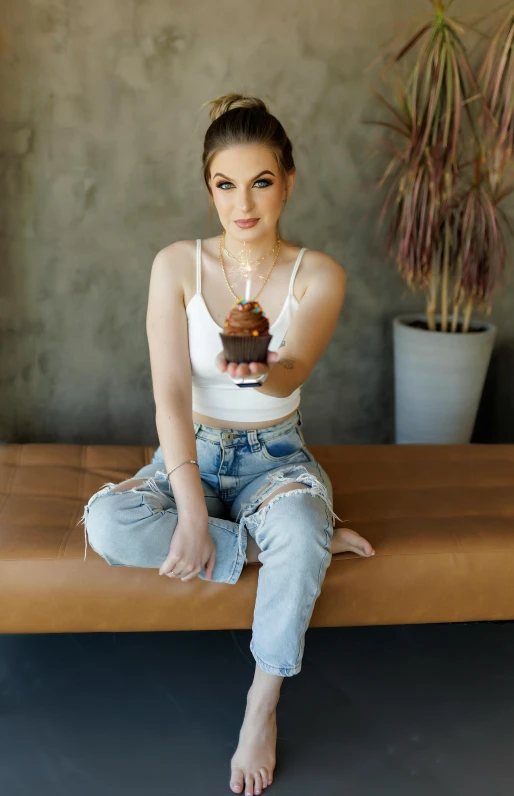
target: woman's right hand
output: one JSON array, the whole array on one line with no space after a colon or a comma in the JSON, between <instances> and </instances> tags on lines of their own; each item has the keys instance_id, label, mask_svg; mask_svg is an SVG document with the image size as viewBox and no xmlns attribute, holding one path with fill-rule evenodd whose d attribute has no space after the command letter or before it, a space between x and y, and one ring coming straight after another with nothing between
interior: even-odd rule
<instances>
[{"instance_id":1,"label":"woman's right hand","mask_svg":"<svg viewBox=\"0 0 514 796\"><path fill-rule=\"evenodd\" d=\"M170 544L169 553L159 570L159 574L174 578L179 578L184 582L191 580L205 567L205 575L208 580L212 580L212 574L214 569L216 553L216 546L210 535L205 521L200 525L195 526L194 522L179 518ZM176 574L171 574L173 569Z\"/></svg>"},{"instance_id":2,"label":"woman's right hand","mask_svg":"<svg viewBox=\"0 0 514 796\"><path fill-rule=\"evenodd\" d=\"M228 362L225 358L223 350L215 357L215 366L222 372L227 372L231 378L244 378L247 376L254 376L258 377L272 370L280 358L278 352L268 351L266 362L258 362L244 363Z\"/></svg>"}]
</instances>

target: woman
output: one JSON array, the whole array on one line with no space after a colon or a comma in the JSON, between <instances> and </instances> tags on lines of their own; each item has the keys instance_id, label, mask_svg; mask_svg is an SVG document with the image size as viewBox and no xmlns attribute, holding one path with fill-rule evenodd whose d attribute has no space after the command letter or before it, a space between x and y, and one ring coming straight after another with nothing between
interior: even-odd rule
<instances>
[{"instance_id":1,"label":"woman","mask_svg":"<svg viewBox=\"0 0 514 796\"><path fill-rule=\"evenodd\" d=\"M237 749L232 758L230 786L234 793L259 794L272 782L276 747L276 710L283 678L300 672L305 633L333 553L349 550L365 557L375 554L369 542L351 529L335 529L330 478L308 450L301 430L300 389L332 337L342 306L346 283L345 271L330 256L279 239L278 219L296 180L291 145L281 125L260 99L230 94L211 101L211 123L204 140L203 170L211 207L214 202L224 233L206 240L175 242L155 255L150 281L147 327L159 442L152 462L122 484L107 484L90 498L83 517L87 542L112 565L158 567L160 574L186 581L196 578L235 584L246 562L261 561L250 648L256 660L255 675L248 697ZM238 363L225 361L219 335L235 299L245 296L245 265L252 267L252 300L257 294L270 324L271 341L266 362Z\"/></svg>"}]
</instances>

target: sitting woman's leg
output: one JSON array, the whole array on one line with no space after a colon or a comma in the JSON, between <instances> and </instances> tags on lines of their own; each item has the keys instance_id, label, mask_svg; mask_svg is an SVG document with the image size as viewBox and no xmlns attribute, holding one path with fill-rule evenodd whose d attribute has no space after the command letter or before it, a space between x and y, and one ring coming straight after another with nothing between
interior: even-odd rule
<instances>
[{"instance_id":1,"label":"sitting woman's leg","mask_svg":"<svg viewBox=\"0 0 514 796\"><path fill-rule=\"evenodd\" d=\"M259 559L263 565L259 570L258 583L250 648L256 661L255 678L248 693L246 710L237 748L231 760L231 790L236 793L260 794L272 781L276 758L276 709L284 676L292 676L301 670L305 634L331 558L331 542L333 531L330 484L324 483L312 472L307 476L304 467L283 477L288 483L276 488L259 504L254 501L246 504L244 514L247 530L260 549ZM298 477L303 478L304 484L297 481Z\"/></svg>"},{"instance_id":2,"label":"sitting woman's leg","mask_svg":"<svg viewBox=\"0 0 514 796\"><path fill-rule=\"evenodd\" d=\"M283 490L275 490L269 501L255 513L246 517L247 529L261 550L259 559L263 565L259 571L258 584L250 648L258 664L269 673L284 676L291 676L300 672L304 648L304 638L331 559L331 544L333 525L326 501L318 492L302 484L294 484Z\"/></svg>"},{"instance_id":3,"label":"sitting woman's leg","mask_svg":"<svg viewBox=\"0 0 514 796\"><path fill-rule=\"evenodd\" d=\"M107 483L89 499L80 522L84 522L86 553L88 540L92 548L112 566L146 567L159 569L168 556L171 540L178 521L178 513L171 486L159 463L145 466L131 478L118 484ZM238 581L245 559L246 547L246 533L244 524L234 522L226 518L226 508L212 487L202 479L203 491L208 513L208 530L216 546L216 557L212 580L232 584ZM197 576L207 581L204 568Z\"/></svg>"}]
</instances>

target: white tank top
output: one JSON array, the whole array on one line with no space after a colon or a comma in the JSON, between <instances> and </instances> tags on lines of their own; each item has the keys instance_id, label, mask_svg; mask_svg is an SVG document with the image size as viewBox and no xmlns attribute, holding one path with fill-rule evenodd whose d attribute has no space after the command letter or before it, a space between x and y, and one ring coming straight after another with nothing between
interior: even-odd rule
<instances>
[{"instance_id":1,"label":"white tank top","mask_svg":"<svg viewBox=\"0 0 514 796\"><path fill-rule=\"evenodd\" d=\"M275 397L260 393L258 388L240 388L232 380L229 375L218 370L215 364L215 358L223 348L219 334L224 330L214 320L206 306L201 290L201 239L197 239L196 276L196 291L186 308L192 377L192 407L195 412L221 420L246 422L273 421L294 411L300 405L300 387L284 398ZM299 253L293 268L287 297L278 318L270 327L271 340L268 350L277 351L289 327L291 321L299 305L293 293L294 280L306 248L304 246Z\"/></svg>"}]
</instances>

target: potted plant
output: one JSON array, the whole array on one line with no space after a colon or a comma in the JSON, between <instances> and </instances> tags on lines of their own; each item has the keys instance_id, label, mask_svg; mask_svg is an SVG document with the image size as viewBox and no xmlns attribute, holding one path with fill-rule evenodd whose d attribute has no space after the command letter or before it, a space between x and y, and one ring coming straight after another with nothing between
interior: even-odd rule
<instances>
[{"instance_id":1,"label":"potted plant","mask_svg":"<svg viewBox=\"0 0 514 796\"><path fill-rule=\"evenodd\" d=\"M396 105L377 91L373 92L392 116L386 121L371 122L385 126L388 134L380 142L388 152L388 163L377 186L385 189L378 225L387 221L387 253L394 254L401 275L411 289L426 293L426 314L400 315L393 320L395 383L395 438L397 443L465 443L470 441L496 334L494 324L472 317L475 310L490 315L492 292L503 274L506 255L504 226L510 224L500 205L512 190L513 170L512 164L514 89L514 9L509 12L491 38L477 72L473 69L464 44L464 27L447 13L454 0L430 0L435 13L389 57L381 76L411 53L414 64L396 92Z\"/></svg>"}]
</instances>

